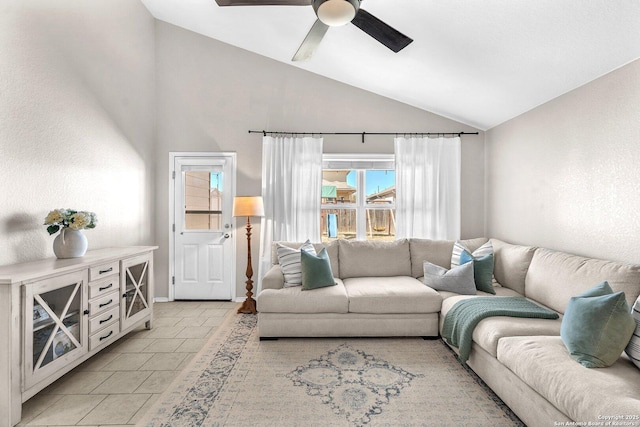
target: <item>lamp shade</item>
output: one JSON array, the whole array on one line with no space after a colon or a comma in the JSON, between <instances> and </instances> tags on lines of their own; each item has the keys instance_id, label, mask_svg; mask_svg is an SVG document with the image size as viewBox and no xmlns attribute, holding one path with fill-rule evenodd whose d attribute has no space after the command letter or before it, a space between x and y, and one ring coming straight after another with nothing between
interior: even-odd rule
<instances>
[{"instance_id":1,"label":"lamp shade","mask_svg":"<svg viewBox=\"0 0 640 427\"><path fill-rule=\"evenodd\" d=\"M260 217L264 216L264 209L263 200L261 196L240 196L234 198L233 215L235 217Z\"/></svg>"}]
</instances>

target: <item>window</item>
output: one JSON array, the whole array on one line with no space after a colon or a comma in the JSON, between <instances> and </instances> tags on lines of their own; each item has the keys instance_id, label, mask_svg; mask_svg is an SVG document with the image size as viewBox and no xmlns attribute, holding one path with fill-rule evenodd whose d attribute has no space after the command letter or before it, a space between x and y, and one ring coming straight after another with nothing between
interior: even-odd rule
<instances>
[{"instance_id":1,"label":"window","mask_svg":"<svg viewBox=\"0 0 640 427\"><path fill-rule=\"evenodd\" d=\"M395 168L393 155L327 155L323 155L323 171L321 225L322 240L326 242L339 238L363 240L395 240Z\"/></svg>"},{"instance_id":2,"label":"window","mask_svg":"<svg viewBox=\"0 0 640 427\"><path fill-rule=\"evenodd\" d=\"M192 170L184 172L185 216L184 230L222 230L222 172L218 171L195 171Z\"/></svg>"}]
</instances>

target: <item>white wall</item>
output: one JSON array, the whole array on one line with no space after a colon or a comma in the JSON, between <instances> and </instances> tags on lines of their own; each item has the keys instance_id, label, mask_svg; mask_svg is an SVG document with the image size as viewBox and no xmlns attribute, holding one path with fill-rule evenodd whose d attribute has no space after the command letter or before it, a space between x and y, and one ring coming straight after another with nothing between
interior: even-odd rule
<instances>
[{"instance_id":1,"label":"white wall","mask_svg":"<svg viewBox=\"0 0 640 427\"><path fill-rule=\"evenodd\" d=\"M640 59L552 101L486 132L486 148L487 194L486 203L487 235L516 243L548 247L594 257L640 263Z\"/></svg>"},{"instance_id":2,"label":"white wall","mask_svg":"<svg viewBox=\"0 0 640 427\"><path fill-rule=\"evenodd\" d=\"M0 151L2 208L0 212L0 265L53 256L52 240L42 223L49 210L64 207L97 212L99 221L97 229L85 230L91 249L109 246L153 244L151 207L154 191L152 177L155 159L153 155L155 78L154 45L154 20L140 2L125 0L94 1L82 0L4 0L0 10Z\"/></svg>"},{"instance_id":3,"label":"white wall","mask_svg":"<svg viewBox=\"0 0 640 427\"><path fill-rule=\"evenodd\" d=\"M156 162L158 166L156 177L158 188L156 196L156 243L161 246L156 258L156 294L162 296L168 294L168 253L169 229L167 184L169 151L236 151L238 156L238 195L258 195L261 191L261 135L246 133L250 129L309 131L418 131L476 131L457 122L307 72L158 21L156 25L157 85L158 117ZM484 136L481 132L479 136L463 136L463 162L462 237L482 236L484 231ZM368 136L364 145L358 136L327 136L325 140L325 152L374 153L393 153L393 137ZM246 241L244 237L243 222L239 220L237 238L237 296L244 296L244 273L246 266ZM252 238L252 250L255 268L259 247L257 238ZM259 236L259 227L254 227L253 236Z\"/></svg>"}]
</instances>

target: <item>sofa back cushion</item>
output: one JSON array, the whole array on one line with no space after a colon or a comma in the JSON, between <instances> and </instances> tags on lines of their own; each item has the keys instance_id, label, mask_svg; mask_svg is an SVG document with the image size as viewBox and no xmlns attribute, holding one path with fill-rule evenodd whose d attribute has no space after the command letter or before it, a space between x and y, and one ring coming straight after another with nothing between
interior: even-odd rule
<instances>
[{"instance_id":1,"label":"sofa back cushion","mask_svg":"<svg viewBox=\"0 0 640 427\"><path fill-rule=\"evenodd\" d=\"M356 277L373 277L410 276L412 271L409 242L407 239L402 239L391 242L369 241L354 241L339 239L340 279Z\"/></svg>"},{"instance_id":2,"label":"sofa back cushion","mask_svg":"<svg viewBox=\"0 0 640 427\"><path fill-rule=\"evenodd\" d=\"M640 293L640 266L631 264L587 258L538 247L535 251L525 279L525 296L541 303L559 312L564 313L570 298L586 291L603 281L607 281L614 292L624 292L627 303L632 306Z\"/></svg>"},{"instance_id":3,"label":"sofa back cushion","mask_svg":"<svg viewBox=\"0 0 640 427\"><path fill-rule=\"evenodd\" d=\"M536 249L535 247L529 246L523 246L510 244L497 239L491 239L494 252L494 276L500 285L507 287L523 295L525 294L525 278Z\"/></svg>"},{"instance_id":4,"label":"sofa back cushion","mask_svg":"<svg viewBox=\"0 0 640 427\"><path fill-rule=\"evenodd\" d=\"M455 241L451 240L437 240L410 238L411 266L411 275L415 278L423 277L423 267L425 260L431 263L447 269L451 269L451 259L453 248ZM459 241L472 252L488 241L488 238L476 238Z\"/></svg>"},{"instance_id":5,"label":"sofa back cushion","mask_svg":"<svg viewBox=\"0 0 640 427\"><path fill-rule=\"evenodd\" d=\"M339 255L338 257L339 246L337 241L334 241L326 243L313 243L316 253L319 253L325 247L329 257L332 271L335 277L339 277ZM303 242L288 242L281 241L277 242L273 242L271 254L271 262L273 266L279 264L276 247L278 243L295 249L299 249L302 246Z\"/></svg>"}]
</instances>

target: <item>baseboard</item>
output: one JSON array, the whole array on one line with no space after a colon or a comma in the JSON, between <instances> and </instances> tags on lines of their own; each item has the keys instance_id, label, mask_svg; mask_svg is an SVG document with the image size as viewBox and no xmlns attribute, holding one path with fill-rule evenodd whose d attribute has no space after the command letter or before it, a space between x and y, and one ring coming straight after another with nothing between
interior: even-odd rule
<instances>
[{"instance_id":1,"label":"baseboard","mask_svg":"<svg viewBox=\"0 0 640 427\"><path fill-rule=\"evenodd\" d=\"M159 303L168 302L170 301L168 297L154 297L154 303Z\"/></svg>"}]
</instances>

